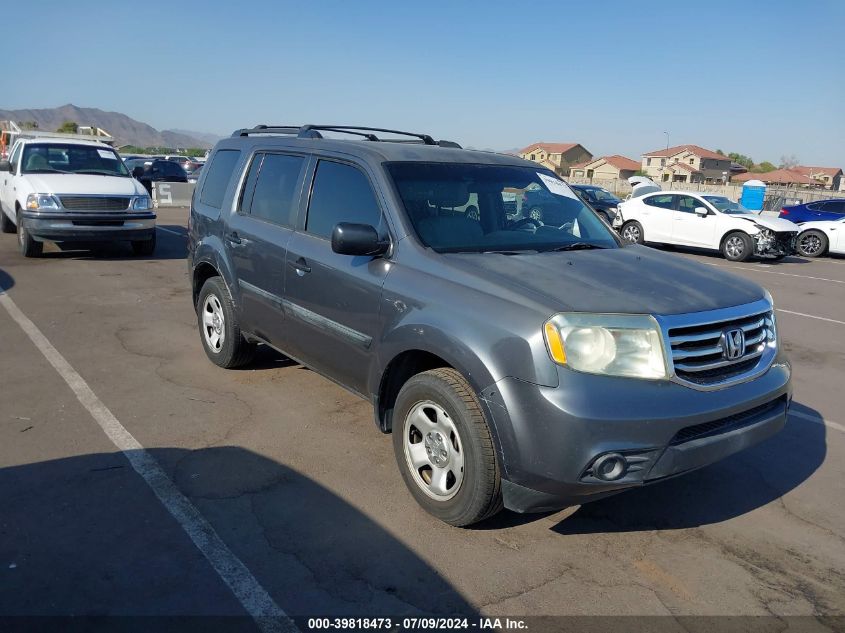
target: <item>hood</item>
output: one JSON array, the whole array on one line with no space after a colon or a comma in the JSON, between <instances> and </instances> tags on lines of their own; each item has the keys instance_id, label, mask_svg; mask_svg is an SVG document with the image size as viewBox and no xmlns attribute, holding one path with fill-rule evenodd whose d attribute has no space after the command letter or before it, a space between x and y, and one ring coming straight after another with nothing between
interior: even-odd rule
<instances>
[{"instance_id":1,"label":"hood","mask_svg":"<svg viewBox=\"0 0 845 633\"><path fill-rule=\"evenodd\" d=\"M727 217L740 218L749 221L777 232L796 232L801 229L793 222L780 218L762 215L750 214L744 214L740 215L730 215Z\"/></svg>"},{"instance_id":2,"label":"hood","mask_svg":"<svg viewBox=\"0 0 845 633\"><path fill-rule=\"evenodd\" d=\"M79 174L49 174L33 173L35 174L24 174L36 193L67 194L120 195L147 195L146 191L132 177L125 177Z\"/></svg>"},{"instance_id":3,"label":"hood","mask_svg":"<svg viewBox=\"0 0 845 633\"><path fill-rule=\"evenodd\" d=\"M607 313L658 314L663 315L688 313L734 306L753 302L764 298L764 290L757 284L729 273L676 255L665 253L643 246L632 245L616 249L588 250L571 252L511 255L489 253L479 254L449 254L443 255L452 267L488 283L505 287L511 293L524 296L547 305L550 312L568 311Z\"/></svg>"}]
</instances>

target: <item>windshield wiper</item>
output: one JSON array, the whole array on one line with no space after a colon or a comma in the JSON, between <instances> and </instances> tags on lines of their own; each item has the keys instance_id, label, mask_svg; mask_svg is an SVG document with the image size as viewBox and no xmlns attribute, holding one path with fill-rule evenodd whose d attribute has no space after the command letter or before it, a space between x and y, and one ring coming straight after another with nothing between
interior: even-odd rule
<instances>
[{"instance_id":1,"label":"windshield wiper","mask_svg":"<svg viewBox=\"0 0 845 633\"><path fill-rule=\"evenodd\" d=\"M45 169L26 169L21 172L25 174L36 173L52 173L67 174L72 172L70 172L56 169L49 168Z\"/></svg>"},{"instance_id":2,"label":"windshield wiper","mask_svg":"<svg viewBox=\"0 0 845 633\"><path fill-rule=\"evenodd\" d=\"M477 252L488 254L517 255L528 253L537 253L538 251L531 249L521 250L517 251L513 250L494 250L482 250Z\"/></svg>"},{"instance_id":3,"label":"windshield wiper","mask_svg":"<svg viewBox=\"0 0 845 633\"><path fill-rule=\"evenodd\" d=\"M606 249L608 247L591 243L583 242L575 242L548 249L544 252L556 252L577 250L600 249Z\"/></svg>"},{"instance_id":4,"label":"windshield wiper","mask_svg":"<svg viewBox=\"0 0 845 633\"><path fill-rule=\"evenodd\" d=\"M110 172L99 170L79 170L72 173L91 175L117 176L123 176L125 175L115 172Z\"/></svg>"}]
</instances>

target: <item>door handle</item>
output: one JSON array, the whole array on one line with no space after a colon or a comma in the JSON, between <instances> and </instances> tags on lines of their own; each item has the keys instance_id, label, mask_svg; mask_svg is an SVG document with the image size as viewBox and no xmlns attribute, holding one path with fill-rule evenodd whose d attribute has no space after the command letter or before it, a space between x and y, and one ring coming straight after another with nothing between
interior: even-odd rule
<instances>
[{"instance_id":1,"label":"door handle","mask_svg":"<svg viewBox=\"0 0 845 633\"><path fill-rule=\"evenodd\" d=\"M236 232L231 232L233 233L226 234L225 238L229 243L234 245L238 245L242 244L242 240Z\"/></svg>"},{"instance_id":2,"label":"door handle","mask_svg":"<svg viewBox=\"0 0 845 633\"><path fill-rule=\"evenodd\" d=\"M307 265L306 259L300 257L295 261L289 262L289 265L293 267L297 272L298 275L302 276L307 273L311 273L311 267Z\"/></svg>"}]
</instances>

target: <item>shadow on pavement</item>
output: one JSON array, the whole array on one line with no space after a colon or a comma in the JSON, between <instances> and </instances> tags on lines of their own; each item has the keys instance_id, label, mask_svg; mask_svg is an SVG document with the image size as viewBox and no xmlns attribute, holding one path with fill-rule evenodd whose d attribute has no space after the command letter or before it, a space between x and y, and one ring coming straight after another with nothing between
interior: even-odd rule
<instances>
[{"instance_id":1,"label":"shadow on pavement","mask_svg":"<svg viewBox=\"0 0 845 633\"><path fill-rule=\"evenodd\" d=\"M157 243L153 255L147 256L140 256L134 255L130 243L121 241L116 242L66 243L55 243L52 247L48 246L40 258L47 259L103 260L162 260L185 259L187 253L185 239L187 235L185 228L180 226L161 225L157 233Z\"/></svg>"},{"instance_id":2,"label":"shadow on pavement","mask_svg":"<svg viewBox=\"0 0 845 633\"><path fill-rule=\"evenodd\" d=\"M147 615L244 616L244 612L231 592L121 452L92 454L0 468L0 587L0 616L28 615L81 616ZM474 615L474 611L460 593L429 564L373 520L329 490L295 470L237 446L197 449L159 448L148 451L286 613L290 616Z\"/></svg>"},{"instance_id":3,"label":"shadow on pavement","mask_svg":"<svg viewBox=\"0 0 845 633\"><path fill-rule=\"evenodd\" d=\"M826 426L791 415L785 428L779 433L760 444L700 470L668 480L584 505L552 529L563 535L578 534L679 529L718 523L737 517L777 500L807 480L823 463L826 453ZM821 419L821 415L809 407L793 402L790 411Z\"/></svg>"}]
</instances>

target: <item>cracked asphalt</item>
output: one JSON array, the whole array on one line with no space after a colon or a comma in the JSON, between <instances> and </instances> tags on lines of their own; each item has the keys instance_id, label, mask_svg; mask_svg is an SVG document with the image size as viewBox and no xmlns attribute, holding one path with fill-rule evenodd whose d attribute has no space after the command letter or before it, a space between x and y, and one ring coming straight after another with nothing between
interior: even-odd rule
<instances>
[{"instance_id":1,"label":"cracked asphalt","mask_svg":"<svg viewBox=\"0 0 845 633\"><path fill-rule=\"evenodd\" d=\"M186 209L161 209L157 255L141 260L121 246L93 252L47 248L45 258L28 260L18 255L14 235L0 235L0 285L151 455L283 610L295 616L478 612L488 615L844 615L845 609L845 395L845 259L789 259L779 264L730 264L717 257L678 251L677 255L728 269L765 285L775 297L783 340L794 363L795 411L783 432L767 442L693 474L584 506L542 516L505 513L473 529L452 529L417 508L398 475L389 438L376 431L369 405L312 372L267 349L247 368L226 372L207 361L200 346L184 258ZM0 312L0 615L243 615L243 608L181 528L10 316Z\"/></svg>"}]
</instances>

